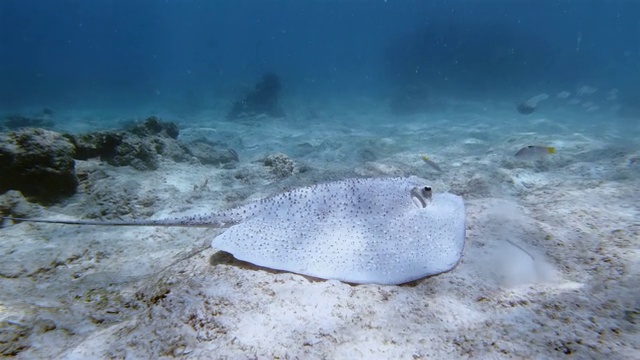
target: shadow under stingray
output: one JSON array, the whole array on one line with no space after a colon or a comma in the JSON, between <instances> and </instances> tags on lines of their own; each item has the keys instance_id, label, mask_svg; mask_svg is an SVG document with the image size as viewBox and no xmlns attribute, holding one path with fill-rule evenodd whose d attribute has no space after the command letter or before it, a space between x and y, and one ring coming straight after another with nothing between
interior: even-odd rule
<instances>
[{"instance_id":1,"label":"shadow under stingray","mask_svg":"<svg viewBox=\"0 0 640 360\"><path fill-rule=\"evenodd\" d=\"M222 265L229 265L252 271L262 271L267 272L271 274L282 274L293 273L289 271L279 270L259 266L252 263L236 259L232 254L221 250L219 250L211 255L209 259L209 263L211 266ZM327 280L325 279L294 273L304 277L311 282L322 282Z\"/></svg>"},{"instance_id":2,"label":"shadow under stingray","mask_svg":"<svg viewBox=\"0 0 640 360\"><path fill-rule=\"evenodd\" d=\"M222 265L229 265L252 271L263 271L272 274L295 274L304 277L310 282L323 282L328 280L323 278L314 277L289 271L273 269L256 265L252 263L236 259L232 254L221 250L219 250L209 257L209 263L211 266ZM385 286L415 287L424 281L438 275L436 274L407 282L405 283L394 285L382 285ZM365 284L353 283L342 281L341 282L351 286L374 285L372 284Z\"/></svg>"}]
</instances>

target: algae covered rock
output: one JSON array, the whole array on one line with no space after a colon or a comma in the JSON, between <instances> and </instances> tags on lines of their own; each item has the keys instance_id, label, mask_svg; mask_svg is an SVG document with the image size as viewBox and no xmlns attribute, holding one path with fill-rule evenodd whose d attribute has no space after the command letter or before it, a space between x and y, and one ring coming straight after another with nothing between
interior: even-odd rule
<instances>
[{"instance_id":1,"label":"algae covered rock","mask_svg":"<svg viewBox=\"0 0 640 360\"><path fill-rule=\"evenodd\" d=\"M164 122L160 120L157 116L151 116L142 123L134 125L130 130L130 132L141 137L146 137L156 135L163 137L169 137L173 139L177 139L179 134L179 129L174 123L170 122Z\"/></svg>"},{"instance_id":2,"label":"algae covered rock","mask_svg":"<svg viewBox=\"0 0 640 360\"><path fill-rule=\"evenodd\" d=\"M74 158L81 160L85 160L98 157L102 160L106 160L114 157L117 153L116 148L122 143L126 133L123 131L98 131L100 132L95 132L76 135L66 134L65 135L75 146Z\"/></svg>"},{"instance_id":3,"label":"algae covered rock","mask_svg":"<svg viewBox=\"0 0 640 360\"><path fill-rule=\"evenodd\" d=\"M10 190L19 190L29 199L37 202L46 203L55 202L76 193L78 182L75 173L75 162L73 158L75 147L69 140L60 134L52 131L41 129L26 129L15 132L0 134L0 194Z\"/></svg>"},{"instance_id":4,"label":"algae covered rock","mask_svg":"<svg viewBox=\"0 0 640 360\"><path fill-rule=\"evenodd\" d=\"M168 158L178 162L183 161L188 161L191 157L189 149L175 139L179 136L179 128L173 123L160 121L159 117L151 116L141 123L133 125L128 131L103 131L76 135L70 134L65 135L76 147L74 158L84 160L97 157L113 166L131 166L138 170L154 170L159 167L160 157Z\"/></svg>"},{"instance_id":5,"label":"algae covered rock","mask_svg":"<svg viewBox=\"0 0 640 360\"><path fill-rule=\"evenodd\" d=\"M284 178L288 177L292 175L297 171L296 166L294 161L286 155L281 153L276 153L271 155L270 155L264 159L263 164L271 168L271 173L280 178Z\"/></svg>"},{"instance_id":6,"label":"algae covered rock","mask_svg":"<svg viewBox=\"0 0 640 360\"><path fill-rule=\"evenodd\" d=\"M27 201L27 200L20 191L10 190L0 196L0 214L3 216L10 216L22 218L38 217L41 207Z\"/></svg>"}]
</instances>

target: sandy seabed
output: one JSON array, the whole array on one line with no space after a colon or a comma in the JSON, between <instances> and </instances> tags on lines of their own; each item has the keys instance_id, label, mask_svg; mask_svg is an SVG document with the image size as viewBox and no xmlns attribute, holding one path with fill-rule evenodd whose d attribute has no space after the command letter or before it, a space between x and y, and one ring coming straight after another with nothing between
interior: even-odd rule
<instances>
[{"instance_id":1,"label":"sandy seabed","mask_svg":"<svg viewBox=\"0 0 640 360\"><path fill-rule=\"evenodd\" d=\"M624 126L610 122L607 114L574 115L561 110L522 118L510 105L490 111L477 104L460 104L457 111L412 116L393 120L372 111L314 112L311 121L298 109L298 121L265 119L255 122L216 122L207 117L182 127L181 140L203 136L226 144L237 151L241 161L232 169L164 161L158 171L146 172L108 166L95 160L77 162L77 170L87 175L79 193L64 204L47 208L26 204L35 216L53 218L163 218L220 210L297 186L356 176L420 176L438 192L448 191L464 196L467 208L467 238L462 262L450 272L398 286L352 285L332 280L328 281L257 267L210 248L211 240L225 230L196 228L100 227L23 223L0 228L0 343L2 354L26 358L149 358L178 357L217 359L272 358L295 359L559 358L563 357L623 359L640 358L640 161L638 120ZM260 159L277 152L286 153L296 164L296 173L283 179L273 175ZM512 154L526 145L554 146L558 153L533 160L516 160ZM419 155L426 154L444 170L440 173L423 162Z\"/></svg>"}]
</instances>

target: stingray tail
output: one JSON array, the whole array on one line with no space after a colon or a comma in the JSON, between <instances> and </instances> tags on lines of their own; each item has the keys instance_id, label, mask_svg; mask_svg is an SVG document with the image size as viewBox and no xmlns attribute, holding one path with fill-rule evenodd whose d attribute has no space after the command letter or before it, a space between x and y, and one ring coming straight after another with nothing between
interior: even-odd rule
<instances>
[{"instance_id":1,"label":"stingray tail","mask_svg":"<svg viewBox=\"0 0 640 360\"><path fill-rule=\"evenodd\" d=\"M231 226L238 222L230 219L226 219L213 217L191 217L171 219L155 220L116 221L73 220L48 219L26 218L6 217L2 216L0 219L13 221L15 223L24 222L75 225L102 226L142 226L165 227L196 227L225 228Z\"/></svg>"}]
</instances>

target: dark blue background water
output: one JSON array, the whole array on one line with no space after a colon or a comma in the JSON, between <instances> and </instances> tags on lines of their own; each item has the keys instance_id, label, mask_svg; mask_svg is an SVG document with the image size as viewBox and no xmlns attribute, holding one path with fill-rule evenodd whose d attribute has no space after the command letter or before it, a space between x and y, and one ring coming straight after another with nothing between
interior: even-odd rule
<instances>
[{"instance_id":1,"label":"dark blue background water","mask_svg":"<svg viewBox=\"0 0 640 360\"><path fill-rule=\"evenodd\" d=\"M168 99L200 99L193 106L206 106L207 100L230 97L231 88L256 82L264 72L271 71L280 75L288 93L300 98L330 96L387 96L397 90L418 84L458 98L498 95L534 89L543 90L592 84L631 92L640 80L640 2L628 1L331 1L194 0L190 1L122 0L100 1L2 0L0 8L0 111L29 106L131 106Z\"/></svg>"}]
</instances>

